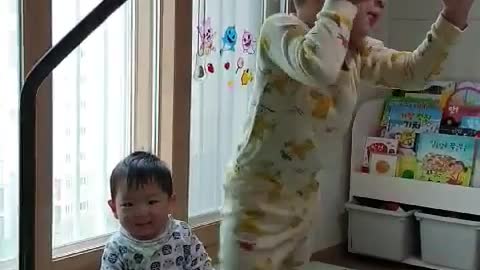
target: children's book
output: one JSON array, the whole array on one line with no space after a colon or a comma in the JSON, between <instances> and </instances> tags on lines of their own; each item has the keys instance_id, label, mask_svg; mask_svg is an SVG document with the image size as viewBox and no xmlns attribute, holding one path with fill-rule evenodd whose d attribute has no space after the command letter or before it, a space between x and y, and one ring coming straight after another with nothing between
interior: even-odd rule
<instances>
[{"instance_id":1,"label":"children's book","mask_svg":"<svg viewBox=\"0 0 480 270\"><path fill-rule=\"evenodd\" d=\"M456 105L471 106L480 106L480 83L476 82L466 81L456 83L455 91L451 97L451 103Z\"/></svg>"},{"instance_id":2,"label":"children's book","mask_svg":"<svg viewBox=\"0 0 480 270\"><path fill-rule=\"evenodd\" d=\"M400 97L389 97L386 101L380 125L382 127L386 127L389 121L396 118L397 119L401 118L401 114L405 111L414 113L415 114L420 114L431 111L441 111L437 101L427 98ZM405 115L405 117L412 117L412 115ZM419 115L421 120L422 115Z\"/></svg>"},{"instance_id":3,"label":"children's book","mask_svg":"<svg viewBox=\"0 0 480 270\"><path fill-rule=\"evenodd\" d=\"M404 130L414 131L416 133L435 133L439 131L442 115L442 113L438 106L431 106L421 103L412 103L408 104L391 105L388 119L387 132L388 138Z\"/></svg>"},{"instance_id":4,"label":"children's book","mask_svg":"<svg viewBox=\"0 0 480 270\"><path fill-rule=\"evenodd\" d=\"M460 128L471 129L471 130L480 131L480 117L470 116L463 116L461 120Z\"/></svg>"},{"instance_id":5,"label":"children's book","mask_svg":"<svg viewBox=\"0 0 480 270\"><path fill-rule=\"evenodd\" d=\"M370 174L382 176L388 176L393 177L396 175L397 165L397 156L395 155L380 153L371 153L369 163L370 163L369 172Z\"/></svg>"},{"instance_id":6,"label":"children's book","mask_svg":"<svg viewBox=\"0 0 480 270\"><path fill-rule=\"evenodd\" d=\"M476 142L476 148L472 175L471 186L476 188L480 188L480 140L477 139Z\"/></svg>"},{"instance_id":7,"label":"children's book","mask_svg":"<svg viewBox=\"0 0 480 270\"><path fill-rule=\"evenodd\" d=\"M393 155L397 154L398 142L398 141L394 139L390 139L379 137L368 137L365 144L364 152L363 165L362 163L363 168L368 168L369 166L369 159L371 154L374 153L379 153Z\"/></svg>"},{"instance_id":8,"label":"children's book","mask_svg":"<svg viewBox=\"0 0 480 270\"><path fill-rule=\"evenodd\" d=\"M471 178L474 159L475 139L471 137L442 134L436 133L419 134L416 147L417 157L417 171L415 178L419 180L456 185L469 186Z\"/></svg>"}]
</instances>

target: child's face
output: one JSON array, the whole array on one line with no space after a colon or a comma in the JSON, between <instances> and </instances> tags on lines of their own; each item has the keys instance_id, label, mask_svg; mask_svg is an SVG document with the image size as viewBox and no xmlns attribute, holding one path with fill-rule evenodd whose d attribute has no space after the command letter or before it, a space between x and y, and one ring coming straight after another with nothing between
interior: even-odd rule
<instances>
[{"instance_id":1,"label":"child's face","mask_svg":"<svg viewBox=\"0 0 480 270\"><path fill-rule=\"evenodd\" d=\"M382 15L386 0L364 0L357 4L358 9L356 17L354 20L353 27L351 34L351 44L355 46L360 45L363 40L368 34L372 28L377 24ZM309 15L305 17L307 24L312 24L315 22L317 13L321 10L324 4L325 0L308 0L301 8L303 13L309 12Z\"/></svg>"},{"instance_id":2,"label":"child's face","mask_svg":"<svg viewBox=\"0 0 480 270\"><path fill-rule=\"evenodd\" d=\"M137 189L133 188L128 188L126 181L122 181L117 188L116 198L112 201L108 201L114 215L119 221L123 228L132 236L138 240L150 240L160 235L164 230L170 214L173 209L175 197L169 197L167 193L163 192L159 186L155 183L151 182Z\"/></svg>"},{"instance_id":3,"label":"child's face","mask_svg":"<svg viewBox=\"0 0 480 270\"><path fill-rule=\"evenodd\" d=\"M353 27L351 34L351 41L352 45L356 46L360 45L364 38L368 35L371 30L378 22L382 16L385 5L385 0L367 0L357 4L358 9L357 14L354 20Z\"/></svg>"}]
</instances>

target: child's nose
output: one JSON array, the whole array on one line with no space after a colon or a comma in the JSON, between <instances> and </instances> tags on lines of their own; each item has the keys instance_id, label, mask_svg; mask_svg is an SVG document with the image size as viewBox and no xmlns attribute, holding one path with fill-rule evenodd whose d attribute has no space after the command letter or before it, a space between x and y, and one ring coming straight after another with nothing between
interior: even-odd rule
<instances>
[{"instance_id":1,"label":"child's nose","mask_svg":"<svg viewBox=\"0 0 480 270\"><path fill-rule=\"evenodd\" d=\"M148 215L149 211L149 208L147 204L141 204L139 205L138 206L135 212L136 217L137 216L144 216Z\"/></svg>"}]
</instances>

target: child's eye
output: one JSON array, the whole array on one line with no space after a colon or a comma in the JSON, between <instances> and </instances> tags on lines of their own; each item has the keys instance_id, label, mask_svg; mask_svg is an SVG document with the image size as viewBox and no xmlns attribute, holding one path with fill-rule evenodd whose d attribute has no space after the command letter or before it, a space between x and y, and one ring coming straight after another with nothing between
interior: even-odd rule
<instances>
[{"instance_id":1,"label":"child's eye","mask_svg":"<svg viewBox=\"0 0 480 270\"><path fill-rule=\"evenodd\" d=\"M134 204L128 202L126 203L121 204L121 207L132 207L133 205Z\"/></svg>"},{"instance_id":2,"label":"child's eye","mask_svg":"<svg viewBox=\"0 0 480 270\"><path fill-rule=\"evenodd\" d=\"M149 204L152 205L159 203L159 201L157 200L151 200L150 199Z\"/></svg>"}]
</instances>

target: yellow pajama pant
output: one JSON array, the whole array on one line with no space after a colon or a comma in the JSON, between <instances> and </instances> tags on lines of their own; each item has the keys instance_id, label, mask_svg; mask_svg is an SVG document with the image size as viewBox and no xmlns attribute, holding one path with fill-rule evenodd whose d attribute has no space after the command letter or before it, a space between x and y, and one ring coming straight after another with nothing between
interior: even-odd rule
<instances>
[{"instance_id":1,"label":"yellow pajama pant","mask_svg":"<svg viewBox=\"0 0 480 270\"><path fill-rule=\"evenodd\" d=\"M226 200L224 205L220 236L220 258L222 270L281 270L294 269L308 262L311 255L309 234L312 222L312 209L317 202L318 184L313 177L294 188L270 181L249 181L245 179L232 179L226 186Z\"/></svg>"}]
</instances>

